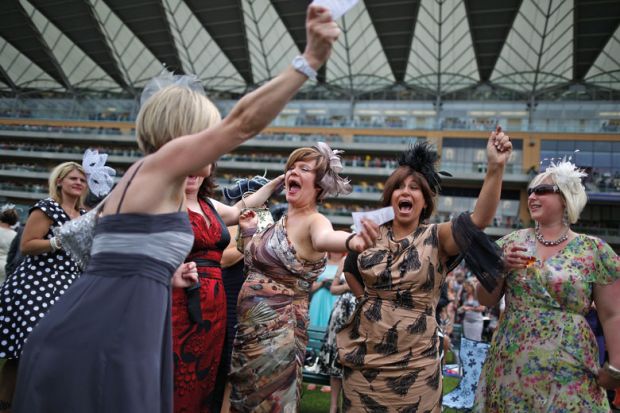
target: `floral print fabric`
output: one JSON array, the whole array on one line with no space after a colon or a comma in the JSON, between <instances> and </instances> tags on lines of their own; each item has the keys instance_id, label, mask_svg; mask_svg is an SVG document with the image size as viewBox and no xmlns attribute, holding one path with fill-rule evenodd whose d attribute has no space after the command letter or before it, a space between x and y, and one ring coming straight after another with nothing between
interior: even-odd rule
<instances>
[{"instance_id":1,"label":"floral print fabric","mask_svg":"<svg viewBox=\"0 0 620 413\"><path fill-rule=\"evenodd\" d=\"M620 278L620 259L606 243L595 237L579 234L557 253L543 262L539 257L534 265L524 269L507 272L505 288L506 309L501 319L486 360L477 391L474 411L491 413L496 412L524 413L551 412L609 412L609 407L604 390L595 383L598 367L598 350L595 337L585 318L592 304L594 284L608 284ZM498 241L501 247L513 244L534 243L533 229L525 229L510 234Z\"/></svg>"}]
</instances>

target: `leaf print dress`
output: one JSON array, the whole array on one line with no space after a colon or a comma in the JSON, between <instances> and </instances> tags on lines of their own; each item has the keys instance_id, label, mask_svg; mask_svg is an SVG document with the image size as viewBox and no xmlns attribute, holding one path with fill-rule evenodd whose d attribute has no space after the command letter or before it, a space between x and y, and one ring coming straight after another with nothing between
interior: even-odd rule
<instances>
[{"instance_id":1,"label":"leaf print dress","mask_svg":"<svg viewBox=\"0 0 620 413\"><path fill-rule=\"evenodd\" d=\"M506 308L488 353L477 390L474 411L492 413L496 412L525 413L579 412L606 413L610 410L604 389L597 385L598 349L595 337L585 318L592 304L594 284L609 284L620 278L620 259L606 243L595 237L579 234L561 250L543 262L539 259L529 268L508 272L505 287ZM525 229L510 234L498 241L499 246L533 241L533 230Z\"/></svg>"},{"instance_id":2,"label":"leaf print dress","mask_svg":"<svg viewBox=\"0 0 620 413\"><path fill-rule=\"evenodd\" d=\"M311 285L325 269L326 259L310 262L299 259L293 246L288 239L286 228L286 215L279 221L253 237L245 251L245 261L247 276L239 294L237 307L238 321L237 331L233 346L232 363L229 379L232 385L231 402L231 412L276 412L293 413L298 411L301 398L302 369L307 342L308 310L308 298Z\"/></svg>"},{"instance_id":3,"label":"leaf print dress","mask_svg":"<svg viewBox=\"0 0 620 413\"><path fill-rule=\"evenodd\" d=\"M376 246L365 251L359 255L358 264L365 286L365 294L348 324L338 334L337 339L340 361L343 365L344 411L386 413L441 412L442 385L439 352L438 327L435 316L435 310L440 294L440 287L445 275L445 266L439 259L437 225L422 225L402 240L396 241L392 238L390 223L380 227L380 236Z\"/></svg>"}]
</instances>

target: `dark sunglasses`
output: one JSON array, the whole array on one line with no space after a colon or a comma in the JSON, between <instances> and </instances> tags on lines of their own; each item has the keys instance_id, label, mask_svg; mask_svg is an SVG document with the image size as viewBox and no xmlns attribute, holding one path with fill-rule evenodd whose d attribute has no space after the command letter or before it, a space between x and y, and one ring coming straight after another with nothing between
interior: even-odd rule
<instances>
[{"instance_id":1,"label":"dark sunglasses","mask_svg":"<svg viewBox=\"0 0 620 413\"><path fill-rule=\"evenodd\" d=\"M528 188L527 191L528 196L534 193L537 195L543 195L553 193L558 193L560 192L559 188L555 185L546 184L542 184L537 186Z\"/></svg>"}]
</instances>

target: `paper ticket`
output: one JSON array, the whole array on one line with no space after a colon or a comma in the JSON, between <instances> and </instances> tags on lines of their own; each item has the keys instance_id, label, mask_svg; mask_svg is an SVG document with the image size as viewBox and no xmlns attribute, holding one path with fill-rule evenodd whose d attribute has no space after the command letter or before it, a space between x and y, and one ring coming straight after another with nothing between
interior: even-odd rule
<instances>
[{"instance_id":1,"label":"paper ticket","mask_svg":"<svg viewBox=\"0 0 620 413\"><path fill-rule=\"evenodd\" d=\"M333 20L336 20L342 16L356 4L359 0L313 0L312 4L320 5L330 10Z\"/></svg>"},{"instance_id":2,"label":"paper ticket","mask_svg":"<svg viewBox=\"0 0 620 413\"><path fill-rule=\"evenodd\" d=\"M353 212L352 216L354 224L354 231L358 233L362 231L363 227L361 221L363 218L374 221L378 226L383 224L394 219L394 212L393 207L390 206L382 208L376 210L360 212Z\"/></svg>"}]
</instances>

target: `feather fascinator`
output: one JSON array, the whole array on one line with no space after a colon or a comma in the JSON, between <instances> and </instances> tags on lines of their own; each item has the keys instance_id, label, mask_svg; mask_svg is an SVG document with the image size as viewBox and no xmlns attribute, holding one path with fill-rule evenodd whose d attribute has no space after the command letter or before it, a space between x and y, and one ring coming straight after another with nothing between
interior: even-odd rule
<instances>
[{"instance_id":1,"label":"feather fascinator","mask_svg":"<svg viewBox=\"0 0 620 413\"><path fill-rule=\"evenodd\" d=\"M352 189L349 180L339 176L339 174L343 169L340 154L344 152L340 150L333 150L324 142L318 142L313 148L327 159L327 169L322 179L318 184L323 189L323 193L319 196L321 200L328 196L336 196L341 194L346 195L352 192Z\"/></svg>"},{"instance_id":2,"label":"feather fascinator","mask_svg":"<svg viewBox=\"0 0 620 413\"><path fill-rule=\"evenodd\" d=\"M439 159L437 152L433 150L427 141L420 142L417 142L402 154L398 162L400 166L407 166L419 173L424 177L435 194L438 194L441 189L441 180L440 175L447 176L452 176L450 173L436 170L436 164Z\"/></svg>"}]
</instances>

